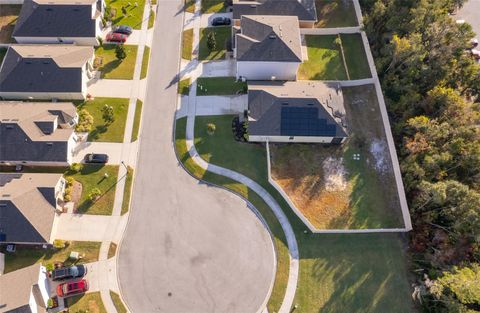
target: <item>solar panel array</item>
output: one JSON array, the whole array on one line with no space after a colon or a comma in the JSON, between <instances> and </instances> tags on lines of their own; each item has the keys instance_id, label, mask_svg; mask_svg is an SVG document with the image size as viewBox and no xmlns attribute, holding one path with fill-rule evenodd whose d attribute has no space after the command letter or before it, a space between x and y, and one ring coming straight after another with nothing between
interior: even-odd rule
<instances>
[{"instance_id":1,"label":"solar panel array","mask_svg":"<svg viewBox=\"0 0 480 313\"><path fill-rule=\"evenodd\" d=\"M300 107L281 107L281 136L319 136L334 137L336 134L336 125L332 124L327 124L327 120L318 117L318 108Z\"/></svg>"}]
</instances>

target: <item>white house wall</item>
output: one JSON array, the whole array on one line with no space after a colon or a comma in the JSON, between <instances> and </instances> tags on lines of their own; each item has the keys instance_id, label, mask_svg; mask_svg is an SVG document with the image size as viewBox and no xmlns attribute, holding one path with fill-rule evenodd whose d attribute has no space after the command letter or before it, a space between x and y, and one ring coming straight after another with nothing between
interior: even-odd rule
<instances>
[{"instance_id":1,"label":"white house wall","mask_svg":"<svg viewBox=\"0 0 480 313\"><path fill-rule=\"evenodd\" d=\"M98 45L98 41L96 37L24 37L14 36L15 40L20 44L61 44L59 43L66 44L75 44L81 46L94 46Z\"/></svg>"},{"instance_id":2,"label":"white house wall","mask_svg":"<svg viewBox=\"0 0 480 313\"><path fill-rule=\"evenodd\" d=\"M47 277L47 271L45 267L41 265L39 275L38 284L41 294L43 301L43 306L46 307L48 300L50 297L50 290L49 281Z\"/></svg>"},{"instance_id":3,"label":"white house wall","mask_svg":"<svg viewBox=\"0 0 480 313\"><path fill-rule=\"evenodd\" d=\"M248 80L272 80L272 76L276 80L296 80L297 73L300 62L259 62L241 61L237 61L237 78L242 77L246 78Z\"/></svg>"},{"instance_id":4,"label":"white house wall","mask_svg":"<svg viewBox=\"0 0 480 313\"><path fill-rule=\"evenodd\" d=\"M38 313L36 301L33 293L34 292L30 292L29 305L30 309L32 313Z\"/></svg>"},{"instance_id":5,"label":"white house wall","mask_svg":"<svg viewBox=\"0 0 480 313\"><path fill-rule=\"evenodd\" d=\"M67 93L47 93L29 92L31 93L23 92L0 92L0 97L10 100L27 100L31 99L40 100L50 100L55 98L61 100L84 100L86 97L86 82L84 82L85 88L85 92Z\"/></svg>"},{"instance_id":6,"label":"white house wall","mask_svg":"<svg viewBox=\"0 0 480 313\"><path fill-rule=\"evenodd\" d=\"M0 0L0 5L9 4L23 4L24 1L22 0Z\"/></svg>"},{"instance_id":7,"label":"white house wall","mask_svg":"<svg viewBox=\"0 0 480 313\"><path fill-rule=\"evenodd\" d=\"M249 135L248 140L248 141L253 142L266 142L267 140L270 142L282 142L309 143L331 143L334 138L335 137L322 137L300 136L293 136L293 140L292 138L291 140L289 136L259 136ZM346 139L344 138L342 142Z\"/></svg>"}]
</instances>

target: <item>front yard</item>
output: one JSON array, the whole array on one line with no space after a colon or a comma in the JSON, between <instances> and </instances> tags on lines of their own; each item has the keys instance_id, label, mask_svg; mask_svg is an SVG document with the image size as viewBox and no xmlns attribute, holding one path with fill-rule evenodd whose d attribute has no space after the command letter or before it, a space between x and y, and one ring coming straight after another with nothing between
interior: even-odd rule
<instances>
[{"instance_id":1,"label":"front yard","mask_svg":"<svg viewBox=\"0 0 480 313\"><path fill-rule=\"evenodd\" d=\"M220 95L230 95L245 94L247 91L247 82L237 81L235 77L198 77L197 80L197 96Z\"/></svg>"},{"instance_id":2,"label":"front yard","mask_svg":"<svg viewBox=\"0 0 480 313\"><path fill-rule=\"evenodd\" d=\"M141 25L143 20L143 15L145 3L145 0L130 1L126 0L106 0L106 5L111 8L112 14L113 15L112 20L112 25L126 25L130 26L135 29L141 29ZM125 8L126 14L122 13L122 8Z\"/></svg>"},{"instance_id":3,"label":"front yard","mask_svg":"<svg viewBox=\"0 0 480 313\"><path fill-rule=\"evenodd\" d=\"M76 181L82 184L82 190L80 199L76 205L76 212L82 214L107 215L112 215L117 180L118 172L118 165L101 165L83 164L79 172L75 172L71 169L65 173L65 177L71 177ZM90 199L93 189L97 189L101 192L99 198L95 200Z\"/></svg>"},{"instance_id":4,"label":"front yard","mask_svg":"<svg viewBox=\"0 0 480 313\"><path fill-rule=\"evenodd\" d=\"M17 246L16 252L12 253L5 253L5 268L4 273L11 272L37 263L41 263L45 266L49 264L52 265L57 262L65 262L67 265L72 263L67 259L72 251L79 252L83 257L77 262L78 264L98 261L101 243L99 242L75 241L69 241L64 249L45 249L38 247Z\"/></svg>"},{"instance_id":5,"label":"front yard","mask_svg":"<svg viewBox=\"0 0 480 313\"><path fill-rule=\"evenodd\" d=\"M201 12L202 14L215 13L222 13L226 12L227 7L226 5L226 1L224 0L202 0L201 3Z\"/></svg>"},{"instance_id":6,"label":"front yard","mask_svg":"<svg viewBox=\"0 0 480 313\"><path fill-rule=\"evenodd\" d=\"M226 55L228 45L231 39L231 27L223 26L225 27L215 27L201 28L200 31L199 56L199 60L217 60L224 59ZM209 33L214 33L216 44L216 48L210 51L207 45L207 40Z\"/></svg>"},{"instance_id":7,"label":"front yard","mask_svg":"<svg viewBox=\"0 0 480 313\"><path fill-rule=\"evenodd\" d=\"M123 61L117 60L115 53L116 44L103 44L103 45L95 48L95 56L94 67L101 72L101 78L106 79L122 79L129 80L133 79L134 72L137 52L138 47L135 45L124 45L126 57Z\"/></svg>"},{"instance_id":8,"label":"front yard","mask_svg":"<svg viewBox=\"0 0 480 313\"><path fill-rule=\"evenodd\" d=\"M22 5L1 4L0 7L0 43L10 43L16 41L12 38L12 34L19 14L21 9Z\"/></svg>"},{"instance_id":9,"label":"front yard","mask_svg":"<svg viewBox=\"0 0 480 313\"><path fill-rule=\"evenodd\" d=\"M88 141L113 142L123 142L126 120L128 112L129 99L119 98L102 98L100 97L93 100L88 100L77 105L77 110L86 109L92 116L94 121L92 129L88 135ZM113 107L115 121L109 124L104 121L102 117L102 109L106 104Z\"/></svg>"},{"instance_id":10,"label":"front yard","mask_svg":"<svg viewBox=\"0 0 480 313\"><path fill-rule=\"evenodd\" d=\"M106 309L101 298L100 292L91 292L87 293L70 297L65 300L65 305L68 309L68 312L77 313L107 313Z\"/></svg>"},{"instance_id":11,"label":"front yard","mask_svg":"<svg viewBox=\"0 0 480 313\"><path fill-rule=\"evenodd\" d=\"M358 26L358 22L356 17L354 5L352 0L315 0L317 16L317 22L314 27L324 28L347 27L354 26Z\"/></svg>"}]
</instances>

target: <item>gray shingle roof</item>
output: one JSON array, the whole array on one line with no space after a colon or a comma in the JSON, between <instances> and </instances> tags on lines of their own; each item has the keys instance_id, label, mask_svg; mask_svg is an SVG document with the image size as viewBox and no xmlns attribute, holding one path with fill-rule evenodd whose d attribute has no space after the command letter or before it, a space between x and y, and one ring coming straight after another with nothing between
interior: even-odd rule
<instances>
[{"instance_id":1,"label":"gray shingle roof","mask_svg":"<svg viewBox=\"0 0 480 313\"><path fill-rule=\"evenodd\" d=\"M242 16L241 23L241 32L236 35L236 56L238 61L255 61L278 62L301 62L302 58L300 34L297 18L292 16Z\"/></svg>"},{"instance_id":2,"label":"gray shingle roof","mask_svg":"<svg viewBox=\"0 0 480 313\"><path fill-rule=\"evenodd\" d=\"M233 19L239 19L244 15L268 15L291 16L297 16L299 21L316 21L317 19L316 15L315 0L260 0L256 1L244 0L234 0L233 5Z\"/></svg>"},{"instance_id":3,"label":"gray shingle roof","mask_svg":"<svg viewBox=\"0 0 480 313\"><path fill-rule=\"evenodd\" d=\"M281 136L348 137L345 122L345 111L343 103L343 97L339 83L326 83L314 81L290 82L266 82L248 82L249 131L249 135L268 136Z\"/></svg>"},{"instance_id":4,"label":"gray shingle roof","mask_svg":"<svg viewBox=\"0 0 480 313\"><path fill-rule=\"evenodd\" d=\"M92 5L84 4L58 4L54 2L40 4L35 1L29 0L24 0L22 8L13 32L13 36L26 37L96 37L96 28L95 21L92 17Z\"/></svg>"}]
</instances>

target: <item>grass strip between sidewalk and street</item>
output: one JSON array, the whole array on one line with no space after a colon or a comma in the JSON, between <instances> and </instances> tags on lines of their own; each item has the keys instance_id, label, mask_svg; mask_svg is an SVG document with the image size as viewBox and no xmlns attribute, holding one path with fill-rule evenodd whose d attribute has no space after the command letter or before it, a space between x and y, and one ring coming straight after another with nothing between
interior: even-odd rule
<instances>
[{"instance_id":1,"label":"grass strip between sidewalk and street","mask_svg":"<svg viewBox=\"0 0 480 313\"><path fill-rule=\"evenodd\" d=\"M154 26L155 20L155 12L151 8L149 15L148 25L148 29L150 29Z\"/></svg>"},{"instance_id":2,"label":"grass strip between sidewalk and street","mask_svg":"<svg viewBox=\"0 0 480 313\"><path fill-rule=\"evenodd\" d=\"M110 242L108 253L107 259L109 259L115 256L116 254L117 248L117 244L113 242Z\"/></svg>"},{"instance_id":3,"label":"grass strip between sidewalk and street","mask_svg":"<svg viewBox=\"0 0 480 313\"><path fill-rule=\"evenodd\" d=\"M122 204L121 215L123 215L128 212L130 205L130 201L132 189L133 175L134 171L132 167L128 166L128 169L125 183L123 199Z\"/></svg>"},{"instance_id":4,"label":"grass strip between sidewalk and street","mask_svg":"<svg viewBox=\"0 0 480 313\"><path fill-rule=\"evenodd\" d=\"M150 47L149 47L145 45L145 47L142 60L141 72L140 79L143 79L147 77L148 71L149 62L150 56Z\"/></svg>"},{"instance_id":5,"label":"grass strip between sidewalk and street","mask_svg":"<svg viewBox=\"0 0 480 313\"><path fill-rule=\"evenodd\" d=\"M118 313L126 313L128 312L119 295L119 294L111 290L110 291L110 296L117 312Z\"/></svg>"},{"instance_id":6,"label":"grass strip between sidewalk and street","mask_svg":"<svg viewBox=\"0 0 480 313\"><path fill-rule=\"evenodd\" d=\"M192 58L193 44L193 29L188 29L183 31L182 36L182 58L186 60L191 60Z\"/></svg>"},{"instance_id":7,"label":"grass strip between sidewalk and street","mask_svg":"<svg viewBox=\"0 0 480 313\"><path fill-rule=\"evenodd\" d=\"M139 129L140 131L141 117L143 105L143 103L141 100L137 99L135 111L133 126L132 130L131 141L132 142L136 141L138 139Z\"/></svg>"}]
</instances>

